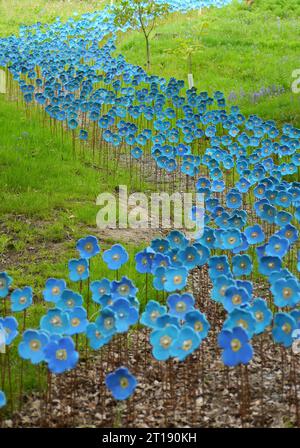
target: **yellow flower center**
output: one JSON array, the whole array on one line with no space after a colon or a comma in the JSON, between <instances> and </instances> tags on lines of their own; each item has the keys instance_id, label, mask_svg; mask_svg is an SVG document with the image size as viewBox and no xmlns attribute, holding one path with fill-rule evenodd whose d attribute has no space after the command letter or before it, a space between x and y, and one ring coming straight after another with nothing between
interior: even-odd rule
<instances>
[{"instance_id":1,"label":"yellow flower center","mask_svg":"<svg viewBox=\"0 0 300 448\"><path fill-rule=\"evenodd\" d=\"M20 297L19 302L21 305L26 304L27 299L25 298L27 297L24 296Z\"/></svg>"},{"instance_id":2,"label":"yellow flower center","mask_svg":"<svg viewBox=\"0 0 300 448\"><path fill-rule=\"evenodd\" d=\"M118 289L123 293L128 293L129 291L129 287L127 285L123 285Z\"/></svg>"},{"instance_id":3,"label":"yellow flower center","mask_svg":"<svg viewBox=\"0 0 300 448\"><path fill-rule=\"evenodd\" d=\"M62 322L60 317L58 316L56 316L51 319L51 323L52 325L57 327L62 325Z\"/></svg>"},{"instance_id":4,"label":"yellow flower center","mask_svg":"<svg viewBox=\"0 0 300 448\"><path fill-rule=\"evenodd\" d=\"M93 248L93 245L91 243L87 243L85 246L85 250L88 252L91 252Z\"/></svg>"},{"instance_id":5,"label":"yellow flower center","mask_svg":"<svg viewBox=\"0 0 300 448\"><path fill-rule=\"evenodd\" d=\"M68 299L67 304L67 305L69 308L73 308L75 303L73 299Z\"/></svg>"},{"instance_id":6,"label":"yellow flower center","mask_svg":"<svg viewBox=\"0 0 300 448\"><path fill-rule=\"evenodd\" d=\"M169 336L165 335L166 336L161 337L160 341L160 345L164 348L166 349L167 348L171 345L172 340Z\"/></svg>"},{"instance_id":7,"label":"yellow flower center","mask_svg":"<svg viewBox=\"0 0 300 448\"><path fill-rule=\"evenodd\" d=\"M61 349L56 351L56 359L60 361L68 360L67 359L67 351L65 349Z\"/></svg>"},{"instance_id":8,"label":"yellow flower center","mask_svg":"<svg viewBox=\"0 0 300 448\"><path fill-rule=\"evenodd\" d=\"M79 265L78 267L77 265L77 271L80 275L81 274L85 271L85 267L83 265Z\"/></svg>"},{"instance_id":9,"label":"yellow flower center","mask_svg":"<svg viewBox=\"0 0 300 448\"><path fill-rule=\"evenodd\" d=\"M120 386L125 389L129 386L129 382L127 378L126 377L122 377L120 380Z\"/></svg>"},{"instance_id":10,"label":"yellow flower center","mask_svg":"<svg viewBox=\"0 0 300 448\"><path fill-rule=\"evenodd\" d=\"M192 347L192 340L185 340L182 345L182 349L185 351L189 351Z\"/></svg>"},{"instance_id":11,"label":"yellow flower center","mask_svg":"<svg viewBox=\"0 0 300 448\"><path fill-rule=\"evenodd\" d=\"M29 345L30 345L31 350L34 351L38 351L40 349L41 345L40 341L36 340L32 340Z\"/></svg>"},{"instance_id":12,"label":"yellow flower center","mask_svg":"<svg viewBox=\"0 0 300 448\"><path fill-rule=\"evenodd\" d=\"M114 327L113 326L114 323L112 318L106 318L104 321L104 325L106 329L110 329Z\"/></svg>"},{"instance_id":13,"label":"yellow flower center","mask_svg":"<svg viewBox=\"0 0 300 448\"><path fill-rule=\"evenodd\" d=\"M197 332L199 332L203 331L203 325L201 321L196 321L198 322L195 322L194 326L194 330Z\"/></svg>"},{"instance_id":14,"label":"yellow flower center","mask_svg":"<svg viewBox=\"0 0 300 448\"><path fill-rule=\"evenodd\" d=\"M178 275L174 277L174 283L176 284L180 284L182 281L182 276Z\"/></svg>"},{"instance_id":15,"label":"yellow flower center","mask_svg":"<svg viewBox=\"0 0 300 448\"><path fill-rule=\"evenodd\" d=\"M264 315L261 311L257 311L255 314L256 320L259 321L263 321L264 317Z\"/></svg>"},{"instance_id":16,"label":"yellow flower center","mask_svg":"<svg viewBox=\"0 0 300 448\"><path fill-rule=\"evenodd\" d=\"M292 328L290 324L289 323L285 323L282 327L282 330L287 334L289 334L291 332Z\"/></svg>"},{"instance_id":17,"label":"yellow flower center","mask_svg":"<svg viewBox=\"0 0 300 448\"><path fill-rule=\"evenodd\" d=\"M184 312L186 309L186 304L182 301L181 301L177 303L176 306L176 311L179 312Z\"/></svg>"},{"instance_id":18,"label":"yellow flower center","mask_svg":"<svg viewBox=\"0 0 300 448\"><path fill-rule=\"evenodd\" d=\"M283 294L284 298L288 299L289 298L292 296L292 289L287 287L283 289Z\"/></svg>"},{"instance_id":19,"label":"yellow flower center","mask_svg":"<svg viewBox=\"0 0 300 448\"><path fill-rule=\"evenodd\" d=\"M245 320L241 319L237 322L238 326L239 326L245 329L248 329L248 324Z\"/></svg>"},{"instance_id":20,"label":"yellow flower center","mask_svg":"<svg viewBox=\"0 0 300 448\"><path fill-rule=\"evenodd\" d=\"M222 286L219 291L220 295L225 296L225 294L227 287L226 286Z\"/></svg>"},{"instance_id":21,"label":"yellow flower center","mask_svg":"<svg viewBox=\"0 0 300 448\"><path fill-rule=\"evenodd\" d=\"M154 321L156 320L159 315L158 311L153 311L150 315L151 320Z\"/></svg>"},{"instance_id":22,"label":"yellow flower center","mask_svg":"<svg viewBox=\"0 0 300 448\"><path fill-rule=\"evenodd\" d=\"M78 327L80 324L80 319L78 318L73 318L71 321L71 325L74 327Z\"/></svg>"},{"instance_id":23,"label":"yellow flower center","mask_svg":"<svg viewBox=\"0 0 300 448\"><path fill-rule=\"evenodd\" d=\"M240 295L238 294L237 294L233 296L232 299L232 303L235 305L240 305L242 303L242 299Z\"/></svg>"},{"instance_id":24,"label":"yellow flower center","mask_svg":"<svg viewBox=\"0 0 300 448\"><path fill-rule=\"evenodd\" d=\"M242 345L241 344L240 340L238 339L233 339L231 342L231 347L232 351L236 352L240 350Z\"/></svg>"}]
</instances>

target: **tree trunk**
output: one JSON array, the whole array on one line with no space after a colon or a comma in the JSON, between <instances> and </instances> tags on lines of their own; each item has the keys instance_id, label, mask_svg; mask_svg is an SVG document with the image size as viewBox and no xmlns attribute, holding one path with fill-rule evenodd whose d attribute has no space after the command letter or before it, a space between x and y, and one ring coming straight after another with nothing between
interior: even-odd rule
<instances>
[{"instance_id":1,"label":"tree trunk","mask_svg":"<svg viewBox=\"0 0 300 448\"><path fill-rule=\"evenodd\" d=\"M146 47L147 63L147 70L151 69L150 68L150 48L149 37L145 35L146 43Z\"/></svg>"}]
</instances>

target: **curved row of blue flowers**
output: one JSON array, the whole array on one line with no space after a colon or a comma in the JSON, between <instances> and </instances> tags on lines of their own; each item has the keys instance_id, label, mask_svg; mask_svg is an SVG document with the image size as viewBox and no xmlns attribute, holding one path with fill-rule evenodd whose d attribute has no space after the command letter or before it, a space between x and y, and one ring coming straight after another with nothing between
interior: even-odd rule
<instances>
[{"instance_id":1,"label":"curved row of blue flowers","mask_svg":"<svg viewBox=\"0 0 300 448\"><path fill-rule=\"evenodd\" d=\"M51 119L63 123L74 132L78 129L78 138L82 141L90 140L92 127L92 137L120 149L125 146L129 149L132 157L138 159L149 152L159 168L171 173L178 169L186 176L193 177L198 176L201 166L206 166L212 179L211 191L220 192L225 188L224 175L235 169L241 178L239 185L244 191L265 172L277 173L284 175L297 174L299 163L299 132L290 125L284 127L281 134L274 121L265 121L252 115L247 121L237 107L232 107L230 113L225 111L226 101L222 92L216 92L211 98L207 92L197 93L194 87L183 94L184 81L172 79L168 82L159 76L150 76L141 68L127 63L122 56L113 57L115 35L116 31L111 13L106 10L92 14L84 14L80 20L69 19L66 23L57 22L48 26L38 23L30 27L22 27L19 37L14 36L1 40L0 65L7 66L14 79L18 82L26 103L35 102L43 107ZM111 33L113 37L100 49L98 43ZM277 164L271 159L273 155L283 158L283 163ZM250 148L255 149L248 159L248 153ZM256 168L249 178L252 165Z\"/></svg>"}]
</instances>

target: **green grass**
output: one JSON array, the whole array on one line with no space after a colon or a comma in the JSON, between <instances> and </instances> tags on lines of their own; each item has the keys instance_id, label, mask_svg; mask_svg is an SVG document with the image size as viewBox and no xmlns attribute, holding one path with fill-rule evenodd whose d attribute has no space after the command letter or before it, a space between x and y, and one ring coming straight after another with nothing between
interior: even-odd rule
<instances>
[{"instance_id":1,"label":"green grass","mask_svg":"<svg viewBox=\"0 0 300 448\"><path fill-rule=\"evenodd\" d=\"M297 49L299 44L300 30L296 19L300 13L300 6L298 0L255 0L251 8L244 3L236 2L222 9L206 9L200 16L198 11L185 14L172 14L158 25L154 31L151 45L152 55L151 73L158 74L167 78L174 77L187 81L188 65L184 56L178 53L179 40L191 35L194 43L201 42L202 48L193 55L192 62L195 85L201 90L206 90L212 93L217 90L223 91L226 95L235 94L237 99L231 102L240 105L243 112L247 114L257 114L266 119L274 119L280 122L290 122L300 126L300 115L299 110L300 96L291 93L292 72L299 67L299 57ZM137 31L119 35L117 52L123 54L129 62L145 67L145 47L143 35ZM259 92L261 88L273 88L284 88L284 92L271 95L263 95L256 102L253 98L253 93ZM204 33L200 34L201 26L205 22L209 25ZM166 48L176 53L174 54L165 53Z\"/></svg>"},{"instance_id":2,"label":"green grass","mask_svg":"<svg viewBox=\"0 0 300 448\"><path fill-rule=\"evenodd\" d=\"M77 16L83 13L92 12L103 7L107 2L107 0L51 0L0 0L0 36L4 36L12 34L18 34L20 25L30 25L37 22L48 23L53 22L58 16L63 20L73 16L75 20Z\"/></svg>"},{"instance_id":3,"label":"green grass","mask_svg":"<svg viewBox=\"0 0 300 448\"><path fill-rule=\"evenodd\" d=\"M18 109L16 104L0 98L0 129L1 135L0 158L0 166L2 171L0 196L2 213L24 214L38 218L46 218L53 219L53 214L63 210L71 216L73 221L80 217L82 222L91 225L95 223L96 209L95 201L98 194L104 191L112 191L116 185L130 183L129 173L124 169L119 170L117 179L112 176L107 176L107 171L103 169L95 169L92 164L90 148L86 147L82 150L86 156L78 155L81 149L77 141L77 158L73 157L72 142L69 134L65 133L64 141L61 140L60 133L51 131L47 123L43 123L41 113L30 109L30 116L26 116L24 109ZM108 174L112 168L112 162L110 161ZM133 188L137 188L133 181Z\"/></svg>"},{"instance_id":4,"label":"green grass","mask_svg":"<svg viewBox=\"0 0 300 448\"><path fill-rule=\"evenodd\" d=\"M2 139L0 151L1 157L0 164L4 174L1 178L1 191L2 213L10 213L25 214L39 218L51 217L51 211L65 208L74 211L78 206L76 201L80 200L84 209L88 212L89 205L93 202L99 188L99 176L94 170L87 167L79 160L72 160L71 142L67 140L63 146L59 139L53 135L47 125L43 126L39 115L31 112L31 118L26 118L24 111L18 110L15 104L0 99L0 128Z\"/></svg>"}]
</instances>

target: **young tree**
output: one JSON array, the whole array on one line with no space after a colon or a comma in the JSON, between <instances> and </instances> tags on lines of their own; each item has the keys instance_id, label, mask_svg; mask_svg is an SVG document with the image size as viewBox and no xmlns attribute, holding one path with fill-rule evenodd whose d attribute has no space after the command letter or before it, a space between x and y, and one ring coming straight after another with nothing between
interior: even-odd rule
<instances>
[{"instance_id":1,"label":"young tree","mask_svg":"<svg viewBox=\"0 0 300 448\"><path fill-rule=\"evenodd\" d=\"M208 22L204 22L199 26L192 26L190 23L187 28L188 30L183 38L176 39L174 47L170 49L166 49L165 52L166 53L174 55L180 55L182 58L187 60L188 73L192 74L193 64L193 56L204 48L204 45L202 39L203 35L205 35L206 30L208 27Z\"/></svg>"},{"instance_id":2,"label":"young tree","mask_svg":"<svg viewBox=\"0 0 300 448\"><path fill-rule=\"evenodd\" d=\"M169 11L169 5L165 4L159 4L154 0L119 0L112 10L114 14L114 23L118 26L123 26L127 24L135 29L139 29L144 34L146 45L147 67L149 70L150 64L150 36L159 18L164 17Z\"/></svg>"}]
</instances>

